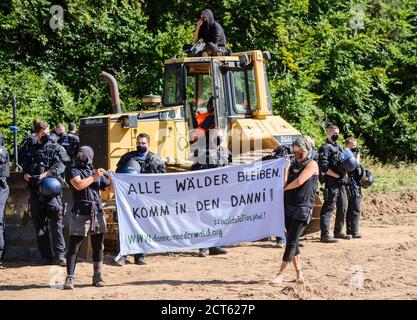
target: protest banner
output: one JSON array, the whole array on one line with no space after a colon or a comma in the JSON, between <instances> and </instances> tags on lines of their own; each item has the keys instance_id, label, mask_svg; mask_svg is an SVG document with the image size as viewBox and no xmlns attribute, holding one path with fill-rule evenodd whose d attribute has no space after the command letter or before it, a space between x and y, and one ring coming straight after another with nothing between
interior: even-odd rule
<instances>
[{"instance_id":1,"label":"protest banner","mask_svg":"<svg viewBox=\"0 0 417 320\"><path fill-rule=\"evenodd\" d=\"M181 173L159 174L113 174L115 188L119 227L120 255L176 251L181 249L204 248L257 240L270 236L284 237L284 208L283 201L284 159L276 159L263 162Z\"/></svg>"}]
</instances>

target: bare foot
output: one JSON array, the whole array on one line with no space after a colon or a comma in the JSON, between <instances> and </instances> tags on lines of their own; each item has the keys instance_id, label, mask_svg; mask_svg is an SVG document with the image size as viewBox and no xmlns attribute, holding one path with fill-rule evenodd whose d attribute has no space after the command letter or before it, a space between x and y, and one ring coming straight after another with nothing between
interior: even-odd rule
<instances>
[{"instance_id":1,"label":"bare foot","mask_svg":"<svg viewBox=\"0 0 417 320\"><path fill-rule=\"evenodd\" d=\"M296 282L298 284L303 284L304 282L304 278L302 273L301 270L299 271L297 271L297 275Z\"/></svg>"},{"instance_id":2,"label":"bare foot","mask_svg":"<svg viewBox=\"0 0 417 320\"><path fill-rule=\"evenodd\" d=\"M269 283L274 284L281 284L283 280L284 274L280 272L279 272L275 278Z\"/></svg>"}]
</instances>

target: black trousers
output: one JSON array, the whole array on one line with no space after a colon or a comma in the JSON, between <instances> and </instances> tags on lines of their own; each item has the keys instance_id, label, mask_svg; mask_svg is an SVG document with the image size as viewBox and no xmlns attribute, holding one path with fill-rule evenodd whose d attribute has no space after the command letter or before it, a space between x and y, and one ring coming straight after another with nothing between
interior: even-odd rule
<instances>
[{"instance_id":1,"label":"black trousers","mask_svg":"<svg viewBox=\"0 0 417 320\"><path fill-rule=\"evenodd\" d=\"M336 216L334 230L335 234L342 232L344 224L346 218L347 206L347 198L345 186L339 186L333 185L327 186L326 184L324 192L324 202L321 210L320 217L320 221L321 237L324 238L329 237L329 233L331 217L334 210L336 209Z\"/></svg>"},{"instance_id":2,"label":"black trousers","mask_svg":"<svg viewBox=\"0 0 417 320\"><path fill-rule=\"evenodd\" d=\"M289 216L285 216L285 224L287 233L286 236L286 245L285 250L283 256L283 261L290 262L292 261L294 257L300 254L299 245L299 241L300 237L307 225L307 221L295 219Z\"/></svg>"},{"instance_id":3,"label":"black trousers","mask_svg":"<svg viewBox=\"0 0 417 320\"><path fill-rule=\"evenodd\" d=\"M347 193L348 195L348 206L346 218L346 222L347 234L355 235L359 233L359 222L361 209L361 194L360 190L355 190L349 189Z\"/></svg>"},{"instance_id":4,"label":"black trousers","mask_svg":"<svg viewBox=\"0 0 417 320\"><path fill-rule=\"evenodd\" d=\"M82 242L85 237L75 235L71 235L70 237L67 255L66 254L67 264L67 272L68 276L74 276L77 258ZM93 262L103 262L104 238L104 233L100 234L90 235L92 249L93 253L92 254Z\"/></svg>"},{"instance_id":5,"label":"black trousers","mask_svg":"<svg viewBox=\"0 0 417 320\"><path fill-rule=\"evenodd\" d=\"M51 260L55 255L55 258L64 259L65 251L65 244L63 231L64 227L63 222L63 208L61 195L53 198L42 197L31 191L30 200L30 211L36 234L38 246L42 259Z\"/></svg>"},{"instance_id":6,"label":"black trousers","mask_svg":"<svg viewBox=\"0 0 417 320\"><path fill-rule=\"evenodd\" d=\"M4 213L6 202L8 198L9 194L9 188L7 184L8 183L4 181L0 186L0 260L4 258L5 244L5 217Z\"/></svg>"}]
</instances>

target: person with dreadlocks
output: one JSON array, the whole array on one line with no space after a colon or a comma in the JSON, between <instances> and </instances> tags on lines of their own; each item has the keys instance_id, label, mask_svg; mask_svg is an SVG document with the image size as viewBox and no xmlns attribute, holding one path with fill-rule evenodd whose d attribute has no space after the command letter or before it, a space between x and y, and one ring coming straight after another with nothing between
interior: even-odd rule
<instances>
[{"instance_id":1,"label":"person with dreadlocks","mask_svg":"<svg viewBox=\"0 0 417 320\"><path fill-rule=\"evenodd\" d=\"M310 223L314 206L318 179L319 175L319 168L317 162L310 157L310 143L303 138L298 138L292 143L295 160L291 164L286 172L286 177L284 191L285 222L286 234L286 245L280 269L278 273L271 283L278 284L282 283L284 275L292 262L296 270L296 282L300 284L305 282L301 270L301 263L299 245L300 237L308 224Z\"/></svg>"},{"instance_id":2,"label":"person with dreadlocks","mask_svg":"<svg viewBox=\"0 0 417 320\"><path fill-rule=\"evenodd\" d=\"M92 285L98 287L104 286L104 282L101 276L103 257L103 251L104 235L106 231L106 225L102 207L100 203L100 190L110 189L110 183L105 174L106 170L102 168L94 169L93 164L94 152L92 148L88 146L80 147L75 161L75 165L71 167L69 174L73 198L73 206L69 223L69 232L70 236L67 254L67 277L64 285L64 289L74 289L74 276L77 256L83 240L89 233L91 240L94 272Z\"/></svg>"}]
</instances>

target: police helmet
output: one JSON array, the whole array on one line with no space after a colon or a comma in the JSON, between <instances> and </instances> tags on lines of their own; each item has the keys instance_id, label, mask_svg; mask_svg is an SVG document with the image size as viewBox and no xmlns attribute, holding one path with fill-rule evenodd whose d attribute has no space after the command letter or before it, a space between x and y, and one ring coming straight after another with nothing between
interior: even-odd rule
<instances>
[{"instance_id":1,"label":"police helmet","mask_svg":"<svg viewBox=\"0 0 417 320\"><path fill-rule=\"evenodd\" d=\"M39 187L39 191L42 196L54 197L59 195L62 191L62 185L60 181L55 177L46 177L40 182Z\"/></svg>"},{"instance_id":2,"label":"police helmet","mask_svg":"<svg viewBox=\"0 0 417 320\"><path fill-rule=\"evenodd\" d=\"M360 181L360 186L366 189L373 185L374 183L374 178L369 170L365 169L364 168Z\"/></svg>"},{"instance_id":3,"label":"police helmet","mask_svg":"<svg viewBox=\"0 0 417 320\"><path fill-rule=\"evenodd\" d=\"M141 171L141 167L139 163L133 159L129 159L125 164L118 172L121 173L125 173L129 174L136 173L140 173Z\"/></svg>"},{"instance_id":4,"label":"police helmet","mask_svg":"<svg viewBox=\"0 0 417 320\"><path fill-rule=\"evenodd\" d=\"M359 166L358 165L357 161L352 152L349 148L347 148L343 150L342 155L342 160L343 160L338 169L342 172L346 173L351 172L357 168Z\"/></svg>"},{"instance_id":5,"label":"police helmet","mask_svg":"<svg viewBox=\"0 0 417 320\"><path fill-rule=\"evenodd\" d=\"M138 171L135 168L131 167L124 167L118 172L120 173L131 174L136 173L137 175Z\"/></svg>"}]
</instances>

